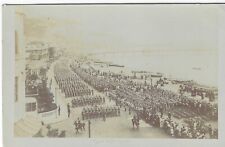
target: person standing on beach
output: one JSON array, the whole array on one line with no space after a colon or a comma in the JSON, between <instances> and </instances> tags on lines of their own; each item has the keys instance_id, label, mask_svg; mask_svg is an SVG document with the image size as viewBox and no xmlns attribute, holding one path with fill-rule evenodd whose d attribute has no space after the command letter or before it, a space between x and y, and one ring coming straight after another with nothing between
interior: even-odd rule
<instances>
[{"instance_id":1,"label":"person standing on beach","mask_svg":"<svg viewBox=\"0 0 225 147\"><path fill-rule=\"evenodd\" d=\"M133 117L132 120L132 125L134 129L135 121L135 117Z\"/></svg>"},{"instance_id":2,"label":"person standing on beach","mask_svg":"<svg viewBox=\"0 0 225 147\"><path fill-rule=\"evenodd\" d=\"M60 113L61 109L60 106L58 106L58 114L60 117Z\"/></svg>"},{"instance_id":3,"label":"person standing on beach","mask_svg":"<svg viewBox=\"0 0 225 147\"><path fill-rule=\"evenodd\" d=\"M68 119L70 116L70 106L68 102L67 106L68 114Z\"/></svg>"}]
</instances>

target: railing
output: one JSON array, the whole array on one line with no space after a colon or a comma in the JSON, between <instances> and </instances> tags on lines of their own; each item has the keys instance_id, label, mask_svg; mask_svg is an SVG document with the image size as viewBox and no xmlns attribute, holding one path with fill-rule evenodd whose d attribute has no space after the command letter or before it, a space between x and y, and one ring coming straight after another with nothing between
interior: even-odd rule
<instances>
[{"instance_id":1,"label":"railing","mask_svg":"<svg viewBox=\"0 0 225 147\"><path fill-rule=\"evenodd\" d=\"M57 112L57 109L54 109L54 110L46 112L38 113L42 116L40 117L45 117L56 116Z\"/></svg>"},{"instance_id":2,"label":"railing","mask_svg":"<svg viewBox=\"0 0 225 147\"><path fill-rule=\"evenodd\" d=\"M53 103L52 105L48 105L48 107L44 106L40 107L39 103L38 105L39 109L38 107L38 113L43 113L52 111L57 109L57 105Z\"/></svg>"}]
</instances>

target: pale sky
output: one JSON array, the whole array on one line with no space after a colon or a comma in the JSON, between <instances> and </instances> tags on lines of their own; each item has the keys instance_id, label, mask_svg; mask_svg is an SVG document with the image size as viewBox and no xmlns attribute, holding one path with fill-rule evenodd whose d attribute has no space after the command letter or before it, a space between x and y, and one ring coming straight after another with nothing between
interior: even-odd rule
<instances>
[{"instance_id":1,"label":"pale sky","mask_svg":"<svg viewBox=\"0 0 225 147\"><path fill-rule=\"evenodd\" d=\"M97 53L98 58L127 66L132 66L131 68L138 68L157 71L174 75L186 79L193 79L199 82L216 86L218 73L218 50L224 47L224 43L225 5L194 5L106 5L98 5L54 6L19 6L17 7L25 13L25 32L27 40L36 40L56 43L66 48L75 53ZM115 55L99 54L99 52L113 52L118 53ZM193 67L200 67L201 71L193 71Z\"/></svg>"},{"instance_id":2,"label":"pale sky","mask_svg":"<svg viewBox=\"0 0 225 147\"><path fill-rule=\"evenodd\" d=\"M23 6L26 17L25 22L25 26L27 38L32 38L50 41L61 42L69 48L91 52L112 51L129 51L133 50L150 51L157 51L161 50L172 51L217 51L218 37L218 6L214 5L121 5L99 6L95 5L85 6L80 5L76 6L59 6Z\"/></svg>"}]
</instances>

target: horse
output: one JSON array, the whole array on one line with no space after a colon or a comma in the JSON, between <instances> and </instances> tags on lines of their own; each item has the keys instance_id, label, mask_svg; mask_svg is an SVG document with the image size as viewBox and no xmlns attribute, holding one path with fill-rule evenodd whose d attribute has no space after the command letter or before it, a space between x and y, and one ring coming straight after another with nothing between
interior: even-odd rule
<instances>
[{"instance_id":1,"label":"horse","mask_svg":"<svg viewBox=\"0 0 225 147\"><path fill-rule=\"evenodd\" d=\"M81 131L85 130L85 123L77 122L74 123L75 126L76 134L79 133L79 129Z\"/></svg>"}]
</instances>

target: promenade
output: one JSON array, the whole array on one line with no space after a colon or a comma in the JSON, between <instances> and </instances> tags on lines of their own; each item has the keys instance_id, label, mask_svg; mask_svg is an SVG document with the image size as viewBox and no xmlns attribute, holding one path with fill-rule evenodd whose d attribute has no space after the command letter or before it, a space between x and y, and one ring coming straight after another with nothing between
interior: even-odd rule
<instances>
[{"instance_id":1,"label":"promenade","mask_svg":"<svg viewBox=\"0 0 225 147\"><path fill-rule=\"evenodd\" d=\"M140 120L140 124L139 128L133 128L131 119L133 118L134 113L129 114L128 107L126 111L122 106L120 116L114 117L107 117L105 121L103 121L103 118L91 119L91 124L90 129L91 133L91 137L98 138L108 137L119 138L171 138L171 136L167 135L162 129L153 127L142 120ZM52 82L51 89L55 96L55 101L58 107L60 105L60 116L59 114L53 119L46 121L44 126L42 126L42 135L47 138L47 125L50 125L52 129L57 129L60 131L66 131L66 137L71 137L88 138L88 120L84 120L85 125L85 131L79 131L79 133L76 133L74 123L78 118L81 119L81 112L84 107L80 107L72 108L71 106L71 112L70 117L68 117L67 104L71 104L73 97L69 98L65 98L65 96L60 90L54 78L54 73L53 68L56 63L53 63L48 72L48 82L49 84L52 78ZM110 100L108 96L104 93L99 92L89 85L83 81L89 88L94 91L94 95L99 95L105 98L105 104L102 106L114 106L116 105L114 101Z\"/></svg>"},{"instance_id":2,"label":"promenade","mask_svg":"<svg viewBox=\"0 0 225 147\"><path fill-rule=\"evenodd\" d=\"M154 127L140 119L140 124L139 128L134 128L131 121L133 117L137 113L133 112L129 113L127 105L126 111L124 104L120 109L120 116L112 117L106 117L106 121L102 118L94 118L90 119L91 124L90 125L90 130L88 124L89 119L85 120L82 120L82 115L81 115L83 108L90 106L72 107L72 100L80 96L72 97L68 97L66 98L64 93L60 90L54 77L54 68L55 64L53 64L50 69L48 73L49 78L47 83L51 83L51 89L55 96L54 100L58 107L60 107L60 115L58 111L58 113L54 119L49 119L49 121L45 121L45 125L41 128L44 133L42 135L46 137L47 135L47 128L46 130L47 125L50 125L52 129L58 129L58 131L65 131L65 137L73 137L86 138L90 135L91 137L98 138L108 137L119 138L173 138L173 134L172 136L167 133L162 129L162 125L164 121L167 117L167 113L166 111L164 117L160 119L160 123L161 127L160 128ZM100 96L105 98L105 103L100 106L116 106L116 103L108 97L106 93L97 91L96 89L81 79L81 77L77 76L78 80L89 89L93 92L93 96ZM179 88L179 84L175 84L169 83L159 89L166 90L170 91L178 94ZM74 122L80 119L82 123L85 123L85 130L80 130L76 133ZM179 124L186 125L185 118L178 119L173 117L173 121ZM101 71L101 68L97 68L100 72L114 72L112 68L108 68L108 71L103 67L103 71ZM139 83L143 85L145 81L144 79L133 79L134 82ZM212 122L206 121L206 124L212 124L213 128L218 128L217 122ZM117 74L123 74L125 75L131 72L125 70L121 72L118 68L117 70ZM67 107L69 104L71 109L70 117L68 117ZM70 60L67 68L72 71L71 67L69 66L72 62ZM185 93L185 95L192 99L197 99L199 98L194 98ZM154 79L152 84L155 85L157 80L158 79ZM146 81L150 85L150 81ZM184 112L185 116L188 112ZM193 117L191 114L189 117ZM209 138L208 134L206 138ZM179 112L176 113L179 114ZM159 115L159 113L156 114Z\"/></svg>"}]
</instances>

